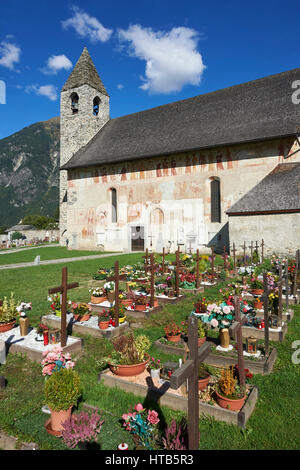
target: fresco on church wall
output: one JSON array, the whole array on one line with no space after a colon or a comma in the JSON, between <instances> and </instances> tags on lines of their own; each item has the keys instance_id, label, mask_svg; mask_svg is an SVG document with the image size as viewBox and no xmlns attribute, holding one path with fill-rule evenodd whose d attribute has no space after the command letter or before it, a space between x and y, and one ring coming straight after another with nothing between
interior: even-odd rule
<instances>
[{"instance_id":1,"label":"fresco on church wall","mask_svg":"<svg viewBox=\"0 0 300 470\"><path fill-rule=\"evenodd\" d=\"M115 245L105 245L105 249L129 249L129 226L144 225L146 246L152 236L154 244L159 238L160 244L170 238L177 239L177 229L179 225L184 229L184 238L189 233L196 233L198 243L206 243L229 221L225 211L264 177L281 161L300 161L298 143L291 138L190 152L166 157L157 157L135 162L101 166L85 170L76 170L69 173L68 187L75 194L68 206L68 231L78 233L77 241L79 249L82 240L82 247L91 247L96 245L96 239L105 239L108 244L113 232L118 230ZM221 189L221 202L222 220L220 224L210 222L210 182L212 177L220 177ZM118 220L116 224L111 223L111 206L110 189L113 185L118 195ZM284 157L293 154L288 160Z\"/></svg>"}]
</instances>

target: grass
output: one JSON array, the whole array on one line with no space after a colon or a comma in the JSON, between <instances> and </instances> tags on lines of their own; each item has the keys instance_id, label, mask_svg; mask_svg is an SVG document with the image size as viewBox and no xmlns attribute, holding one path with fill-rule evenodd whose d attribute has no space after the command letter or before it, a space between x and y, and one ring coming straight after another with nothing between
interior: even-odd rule
<instances>
[{"instance_id":1,"label":"grass","mask_svg":"<svg viewBox=\"0 0 300 470\"><path fill-rule=\"evenodd\" d=\"M16 264L21 263L29 262L33 262L36 256L40 256L41 261L57 259L68 258L74 258L83 256L96 255L106 254L106 252L99 251L74 250L70 250L65 247L58 246L52 247L44 247L40 246L42 247L32 249L28 249L13 253L4 254L0 255L0 265Z\"/></svg>"},{"instance_id":2,"label":"grass","mask_svg":"<svg viewBox=\"0 0 300 470\"><path fill-rule=\"evenodd\" d=\"M255 375L249 382L258 386L259 398L245 431L234 426L219 422L210 417L203 417L200 421L200 449L256 450L263 449L298 449L300 442L300 364L293 364L291 359L293 352L292 342L300 339L300 306L294 306L295 316L288 326L288 332L283 343L270 342L278 351L278 357L272 374L267 376ZM22 356L9 354L5 365L0 366L0 374L7 378L7 386L0 394L0 428L25 440L36 442L41 449L60 449L65 448L61 440L48 435L44 429L44 424L48 416L41 413L44 380L39 364L28 361ZM147 400L97 382L100 369L99 360L108 353L112 344L104 339L84 337L84 350L78 355L76 368L80 375L83 387L83 395L79 410L84 402L97 407L101 410L105 421L97 443L101 449L116 449L120 441L126 441L132 449L133 444L128 433L123 429L119 421L123 413L138 402L157 410L162 423L170 423L172 416L179 420L185 415ZM36 325L40 315L46 313L49 304L46 300L48 287L59 285L61 277L61 266L48 266L2 271L0 275L0 298L9 294L12 289L21 300L33 302L33 309L30 314L31 324ZM135 262L142 259L140 254L113 256L99 260L91 260L84 262L73 262L68 265L70 282L79 281L81 287L70 292L70 299L85 301L89 299L87 288L93 274L100 265L110 267L117 258L121 265ZM163 311L143 321L141 328L135 330L135 334L147 334L152 342L164 335L163 327L170 319L180 322L191 310L197 296L189 294L181 303L164 306ZM149 353L162 361L171 360L178 361L178 356L166 355L153 346ZM210 288L204 293L209 300L217 299L219 286Z\"/></svg>"}]
</instances>

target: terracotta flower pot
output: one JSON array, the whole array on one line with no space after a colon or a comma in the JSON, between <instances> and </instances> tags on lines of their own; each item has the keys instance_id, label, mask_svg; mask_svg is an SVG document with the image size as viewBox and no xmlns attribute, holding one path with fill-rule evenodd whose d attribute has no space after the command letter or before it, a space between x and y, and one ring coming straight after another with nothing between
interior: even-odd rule
<instances>
[{"instance_id":1,"label":"terracotta flower pot","mask_svg":"<svg viewBox=\"0 0 300 470\"><path fill-rule=\"evenodd\" d=\"M263 305L263 303L261 302L254 302L253 304L254 308L261 309L262 309Z\"/></svg>"},{"instance_id":2,"label":"terracotta flower pot","mask_svg":"<svg viewBox=\"0 0 300 470\"><path fill-rule=\"evenodd\" d=\"M133 301L134 300L128 299L125 299L121 300L121 305L127 306L132 305Z\"/></svg>"},{"instance_id":3,"label":"terracotta flower pot","mask_svg":"<svg viewBox=\"0 0 300 470\"><path fill-rule=\"evenodd\" d=\"M95 304L99 304L103 302L107 301L107 297L105 296L99 297L91 296L91 303Z\"/></svg>"},{"instance_id":4,"label":"terracotta flower pot","mask_svg":"<svg viewBox=\"0 0 300 470\"><path fill-rule=\"evenodd\" d=\"M243 406L246 398L246 394L243 398L233 400L222 396L216 391L216 400L219 405L223 408L228 409L234 411L239 411Z\"/></svg>"},{"instance_id":5,"label":"terracotta flower pot","mask_svg":"<svg viewBox=\"0 0 300 470\"><path fill-rule=\"evenodd\" d=\"M63 428L61 424L65 421L70 418L72 409L72 405L68 410L64 410L56 411L50 409L51 413L51 419L49 424L48 420L46 424L47 425L48 422L48 427L46 426L46 429L49 434L59 435L57 433L60 435ZM53 433L50 432L53 431Z\"/></svg>"},{"instance_id":6,"label":"terracotta flower pot","mask_svg":"<svg viewBox=\"0 0 300 470\"><path fill-rule=\"evenodd\" d=\"M113 373L119 376L126 376L126 377L138 375L144 372L145 369L150 359L150 355L147 355L147 359L143 362L139 364L127 365L117 365L115 366L111 364L108 364L110 368Z\"/></svg>"},{"instance_id":7,"label":"terracotta flower pot","mask_svg":"<svg viewBox=\"0 0 300 470\"><path fill-rule=\"evenodd\" d=\"M16 322L16 320L13 320L13 321L6 323L0 324L0 333L1 333L11 330L14 326Z\"/></svg>"},{"instance_id":8,"label":"terracotta flower pot","mask_svg":"<svg viewBox=\"0 0 300 470\"><path fill-rule=\"evenodd\" d=\"M201 346L205 341L206 343L206 335L205 337L199 338L198 339L198 347Z\"/></svg>"},{"instance_id":9,"label":"terracotta flower pot","mask_svg":"<svg viewBox=\"0 0 300 470\"><path fill-rule=\"evenodd\" d=\"M140 305L136 304L135 306L135 310L140 311L144 311L148 308L147 307L146 305Z\"/></svg>"},{"instance_id":10,"label":"terracotta flower pot","mask_svg":"<svg viewBox=\"0 0 300 470\"><path fill-rule=\"evenodd\" d=\"M179 335L166 335L167 340L171 342L179 342L181 338L181 334L177 334Z\"/></svg>"},{"instance_id":11,"label":"terracotta flower pot","mask_svg":"<svg viewBox=\"0 0 300 470\"><path fill-rule=\"evenodd\" d=\"M99 323L98 324L100 329L103 330L107 329L109 326L109 321L99 321Z\"/></svg>"},{"instance_id":12,"label":"terracotta flower pot","mask_svg":"<svg viewBox=\"0 0 300 470\"><path fill-rule=\"evenodd\" d=\"M206 388L207 388L210 378L211 377L210 374L207 374L207 377L200 379L198 379L198 390L201 391L205 389Z\"/></svg>"},{"instance_id":13,"label":"terracotta flower pot","mask_svg":"<svg viewBox=\"0 0 300 470\"><path fill-rule=\"evenodd\" d=\"M264 291L263 289L252 289L251 292L253 295L262 295Z\"/></svg>"},{"instance_id":14,"label":"terracotta flower pot","mask_svg":"<svg viewBox=\"0 0 300 470\"><path fill-rule=\"evenodd\" d=\"M87 321L89 320L91 315L89 314L85 314L81 316L79 315L74 314L73 317L74 315L74 320L77 321Z\"/></svg>"}]
</instances>

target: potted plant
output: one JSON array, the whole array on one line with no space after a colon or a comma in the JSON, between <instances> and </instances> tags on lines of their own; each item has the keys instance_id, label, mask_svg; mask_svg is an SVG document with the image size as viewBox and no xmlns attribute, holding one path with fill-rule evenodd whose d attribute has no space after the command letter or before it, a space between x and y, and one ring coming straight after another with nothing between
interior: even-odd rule
<instances>
[{"instance_id":1,"label":"potted plant","mask_svg":"<svg viewBox=\"0 0 300 470\"><path fill-rule=\"evenodd\" d=\"M77 446L82 450L89 450L90 446L97 441L97 437L101 430L104 422L100 414L99 415L97 410L96 410L90 414L86 412L82 411L80 413L71 415L67 420L62 423L62 432L61 436L65 444L70 448L74 448Z\"/></svg>"},{"instance_id":2,"label":"potted plant","mask_svg":"<svg viewBox=\"0 0 300 470\"><path fill-rule=\"evenodd\" d=\"M59 294L55 294L51 296L48 296L48 301L50 302L50 306L52 310L55 314L56 315L60 317L61 315L61 295ZM70 306L71 306L72 303L71 300L67 300L67 305Z\"/></svg>"},{"instance_id":3,"label":"potted plant","mask_svg":"<svg viewBox=\"0 0 300 470\"><path fill-rule=\"evenodd\" d=\"M98 325L100 329L104 330L108 328L111 317L110 313L103 309L98 315Z\"/></svg>"},{"instance_id":4,"label":"potted plant","mask_svg":"<svg viewBox=\"0 0 300 470\"><path fill-rule=\"evenodd\" d=\"M106 282L103 287L105 289L108 302L113 303L115 296L115 285L114 281L109 281L111 282Z\"/></svg>"},{"instance_id":5,"label":"potted plant","mask_svg":"<svg viewBox=\"0 0 300 470\"><path fill-rule=\"evenodd\" d=\"M243 407L246 397L245 393L242 392L238 384L238 380L234 376L234 367L232 366L226 369L222 369L221 373L221 377L219 379L215 390L217 403L223 408L235 411L239 411Z\"/></svg>"},{"instance_id":6,"label":"potted plant","mask_svg":"<svg viewBox=\"0 0 300 470\"><path fill-rule=\"evenodd\" d=\"M164 329L166 336L167 340L173 342L179 342L181 337L181 330L178 325L177 326L175 322L172 322L165 326Z\"/></svg>"},{"instance_id":7,"label":"potted plant","mask_svg":"<svg viewBox=\"0 0 300 470\"><path fill-rule=\"evenodd\" d=\"M86 303L76 303L72 302L72 307L74 319L76 321L82 322L83 321L88 321L91 315L91 306Z\"/></svg>"},{"instance_id":8,"label":"potted plant","mask_svg":"<svg viewBox=\"0 0 300 470\"><path fill-rule=\"evenodd\" d=\"M78 399L81 395L80 388L80 376L72 369L62 368L57 372L53 373L45 382L44 388L45 398L45 403L51 411L51 418L46 422L45 426L48 433L60 436L63 428L62 423L66 421L71 415L72 407L77 404Z\"/></svg>"},{"instance_id":9,"label":"potted plant","mask_svg":"<svg viewBox=\"0 0 300 470\"><path fill-rule=\"evenodd\" d=\"M95 304L99 304L105 301L107 301L106 291L102 288L99 287L88 289L91 296L91 303Z\"/></svg>"},{"instance_id":10,"label":"potted plant","mask_svg":"<svg viewBox=\"0 0 300 470\"><path fill-rule=\"evenodd\" d=\"M253 307L257 309L262 309L263 305L263 304L259 297L255 297L257 298L254 298L253 303Z\"/></svg>"},{"instance_id":11,"label":"potted plant","mask_svg":"<svg viewBox=\"0 0 300 470\"><path fill-rule=\"evenodd\" d=\"M200 320L198 320L198 346L201 346L206 340L207 332L207 328L205 324Z\"/></svg>"},{"instance_id":12,"label":"potted plant","mask_svg":"<svg viewBox=\"0 0 300 470\"><path fill-rule=\"evenodd\" d=\"M47 325L43 324L40 323L36 329L36 334L37 332L36 338L35 336L36 341L44 341L44 331L48 330L50 328Z\"/></svg>"},{"instance_id":13,"label":"potted plant","mask_svg":"<svg viewBox=\"0 0 300 470\"><path fill-rule=\"evenodd\" d=\"M43 359L41 363L42 369L42 374L46 379L54 373L58 371L63 368L69 369L73 369L76 363L72 359L70 353L64 353L61 346L56 345L51 349L43 352Z\"/></svg>"},{"instance_id":14,"label":"potted plant","mask_svg":"<svg viewBox=\"0 0 300 470\"><path fill-rule=\"evenodd\" d=\"M198 383L198 390L201 391L205 389L208 385L211 376L207 368L204 364L200 364L199 368Z\"/></svg>"},{"instance_id":15,"label":"potted plant","mask_svg":"<svg viewBox=\"0 0 300 470\"><path fill-rule=\"evenodd\" d=\"M119 294L119 298L121 302L121 305L126 306L132 305L133 301L133 299L129 296L128 298L128 294L124 292L120 292Z\"/></svg>"},{"instance_id":16,"label":"potted plant","mask_svg":"<svg viewBox=\"0 0 300 470\"><path fill-rule=\"evenodd\" d=\"M136 337L131 332L125 335L122 335L114 339L112 343L114 349L110 356L102 359L101 363L107 363L114 374L121 376L132 376L140 374L145 370L150 358L148 352L151 346L151 341L146 335L140 335Z\"/></svg>"},{"instance_id":17,"label":"potted plant","mask_svg":"<svg viewBox=\"0 0 300 470\"><path fill-rule=\"evenodd\" d=\"M262 295L263 293L263 282L257 278L253 277L252 276L250 283L251 293L254 295Z\"/></svg>"},{"instance_id":18,"label":"potted plant","mask_svg":"<svg viewBox=\"0 0 300 470\"><path fill-rule=\"evenodd\" d=\"M213 328L218 328L220 333L220 344L223 349L228 349L230 343L229 328L233 321L234 306L226 304L226 301L219 304L214 303L207 306L208 315L209 313L208 321Z\"/></svg>"},{"instance_id":19,"label":"potted plant","mask_svg":"<svg viewBox=\"0 0 300 470\"><path fill-rule=\"evenodd\" d=\"M15 300L13 292L11 292L11 295L9 301L5 296L0 309L0 333L11 330L14 326L16 322L17 308L17 303Z\"/></svg>"},{"instance_id":20,"label":"potted plant","mask_svg":"<svg viewBox=\"0 0 300 470\"><path fill-rule=\"evenodd\" d=\"M208 303L205 297L202 298L201 298L194 304L194 308L193 311L198 314L201 313L206 313L207 311L207 307Z\"/></svg>"},{"instance_id":21,"label":"potted plant","mask_svg":"<svg viewBox=\"0 0 300 470\"><path fill-rule=\"evenodd\" d=\"M138 296L136 295L134 300L135 310L144 311L147 309L148 300L146 295L140 295Z\"/></svg>"},{"instance_id":22,"label":"potted plant","mask_svg":"<svg viewBox=\"0 0 300 470\"><path fill-rule=\"evenodd\" d=\"M152 356L149 362L150 376L151 374L152 379L159 379L160 377L161 363L160 359L156 359L153 357Z\"/></svg>"}]
</instances>

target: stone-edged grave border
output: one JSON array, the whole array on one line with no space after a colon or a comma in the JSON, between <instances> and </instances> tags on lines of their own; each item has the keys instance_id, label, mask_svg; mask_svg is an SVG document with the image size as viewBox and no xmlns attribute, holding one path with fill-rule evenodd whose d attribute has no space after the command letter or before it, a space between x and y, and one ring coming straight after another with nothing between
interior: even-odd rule
<instances>
[{"instance_id":1,"label":"stone-edged grave border","mask_svg":"<svg viewBox=\"0 0 300 470\"><path fill-rule=\"evenodd\" d=\"M165 383L160 389L151 389L144 385L132 383L117 376L112 376L107 374L111 369L106 369L98 375L98 384L103 380L105 386L113 388L115 387L124 391L130 393L143 397L158 403L161 406L166 406L171 409L187 412L188 408L188 401L186 397L179 396L169 391L168 390L168 384L164 387ZM254 410L258 397L258 390L256 386L253 386L248 396L242 409L238 412L236 412L222 408L217 405L216 406L210 405L199 400L199 417L206 416L212 416L218 421L225 422L245 429L248 420Z\"/></svg>"},{"instance_id":2,"label":"stone-edged grave border","mask_svg":"<svg viewBox=\"0 0 300 470\"><path fill-rule=\"evenodd\" d=\"M205 289L204 286L200 286L199 288L186 289L182 288L178 289L180 290L180 293L186 294L190 293L196 295L204 292Z\"/></svg>"},{"instance_id":3,"label":"stone-edged grave border","mask_svg":"<svg viewBox=\"0 0 300 470\"><path fill-rule=\"evenodd\" d=\"M72 318L67 320L67 330L68 334L72 335L72 332L84 335L88 335L99 338L104 338L108 340L121 335L125 333L129 328L129 324L126 320L124 323L119 324L119 327L110 327L106 330L102 330L98 327L90 326L88 322L73 322ZM60 319L55 317L55 315L46 315L42 317L42 322L50 327L54 328L58 328L60 325Z\"/></svg>"},{"instance_id":4,"label":"stone-edged grave border","mask_svg":"<svg viewBox=\"0 0 300 470\"><path fill-rule=\"evenodd\" d=\"M245 338L252 336L257 339L262 340L266 339L265 338L265 334L264 329L260 329L252 327L244 326L242 326L242 337ZM269 328L269 339L272 341L282 342L283 341L288 329L287 327L287 323L285 322L282 327L280 331L272 330L272 328Z\"/></svg>"},{"instance_id":5,"label":"stone-edged grave border","mask_svg":"<svg viewBox=\"0 0 300 470\"><path fill-rule=\"evenodd\" d=\"M53 344L43 345L43 342L38 342L34 340L36 334L33 328L29 328L29 333L25 336L20 336L20 330L19 326L15 326L14 328L4 333L0 333L0 339L4 341L6 346L6 353L19 353L26 354L27 358L33 361L40 363L43 358L43 352L48 350L57 345L61 346L61 343ZM82 339L75 337L67 336L67 340L66 345L62 348L65 353L68 352L72 354L82 351Z\"/></svg>"},{"instance_id":6,"label":"stone-edged grave border","mask_svg":"<svg viewBox=\"0 0 300 470\"><path fill-rule=\"evenodd\" d=\"M277 349L273 348L269 357L259 360L249 360L245 355L244 360L245 368L249 369L250 372L254 374L268 375L272 372L273 366L277 357ZM215 354L214 352L210 352L208 356L206 357L204 362L209 365L214 366L219 368L226 367L231 365L235 365L238 361L238 356L236 355L235 357L224 354ZM168 354L180 355L178 356L184 355L185 350L184 347L179 347L174 345L161 343L158 339L154 342L154 346Z\"/></svg>"}]
</instances>

